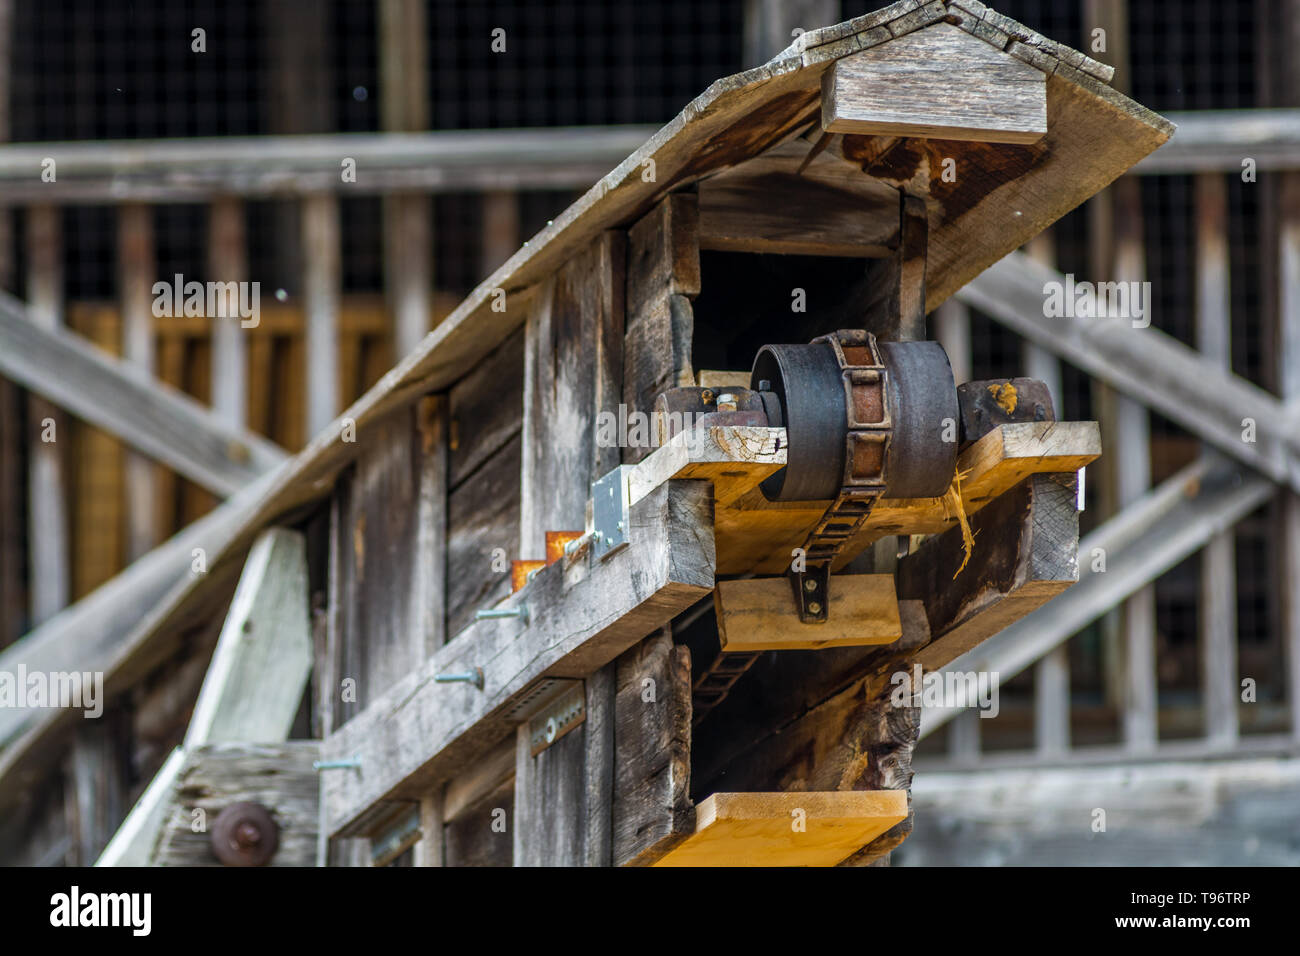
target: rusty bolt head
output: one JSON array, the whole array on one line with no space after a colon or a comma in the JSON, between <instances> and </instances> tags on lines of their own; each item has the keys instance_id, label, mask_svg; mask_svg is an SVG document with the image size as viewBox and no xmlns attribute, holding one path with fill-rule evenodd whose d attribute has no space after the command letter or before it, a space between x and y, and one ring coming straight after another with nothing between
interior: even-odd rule
<instances>
[{"instance_id":1,"label":"rusty bolt head","mask_svg":"<svg viewBox=\"0 0 1300 956\"><path fill-rule=\"evenodd\" d=\"M737 399L735 395L731 393L723 393L717 397L717 407L719 411L737 411Z\"/></svg>"},{"instance_id":2,"label":"rusty bolt head","mask_svg":"<svg viewBox=\"0 0 1300 956\"><path fill-rule=\"evenodd\" d=\"M278 827L266 808L259 804L250 802L239 802L224 808L217 817L211 831L211 841L214 853L221 862L228 866L260 866L270 862L278 848Z\"/></svg>"}]
</instances>

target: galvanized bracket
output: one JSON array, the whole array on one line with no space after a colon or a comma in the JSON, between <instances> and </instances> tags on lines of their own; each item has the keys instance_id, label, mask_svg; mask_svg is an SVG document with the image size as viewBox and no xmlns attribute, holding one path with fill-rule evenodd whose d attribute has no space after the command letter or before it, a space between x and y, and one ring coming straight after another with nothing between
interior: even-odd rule
<instances>
[{"instance_id":1,"label":"galvanized bracket","mask_svg":"<svg viewBox=\"0 0 1300 956\"><path fill-rule=\"evenodd\" d=\"M630 509L628 475L632 466L620 465L597 480L592 486L592 511L594 550L595 557L602 560L627 545Z\"/></svg>"},{"instance_id":2,"label":"galvanized bracket","mask_svg":"<svg viewBox=\"0 0 1300 956\"><path fill-rule=\"evenodd\" d=\"M548 748L566 734L585 722L585 683L577 680L574 686L569 688L532 716L528 726L530 753L534 756Z\"/></svg>"},{"instance_id":3,"label":"galvanized bracket","mask_svg":"<svg viewBox=\"0 0 1300 956\"><path fill-rule=\"evenodd\" d=\"M829 596L830 562L812 565L803 571L791 570L788 574L793 588L795 607L802 624L819 624L828 621Z\"/></svg>"}]
</instances>

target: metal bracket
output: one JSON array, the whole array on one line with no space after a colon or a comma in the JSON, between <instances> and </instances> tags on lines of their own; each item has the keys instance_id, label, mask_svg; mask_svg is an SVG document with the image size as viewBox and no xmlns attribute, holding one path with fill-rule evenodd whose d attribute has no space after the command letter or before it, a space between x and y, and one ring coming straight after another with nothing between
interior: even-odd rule
<instances>
[{"instance_id":1,"label":"metal bracket","mask_svg":"<svg viewBox=\"0 0 1300 956\"><path fill-rule=\"evenodd\" d=\"M577 680L573 686L547 704L530 718L528 729L530 748L530 753L535 756L549 747L570 731L585 722L585 683Z\"/></svg>"},{"instance_id":2,"label":"metal bracket","mask_svg":"<svg viewBox=\"0 0 1300 956\"><path fill-rule=\"evenodd\" d=\"M597 480L592 486L592 509L594 552L595 557L602 560L626 545L629 525L629 497L628 476L631 466L620 465Z\"/></svg>"},{"instance_id":3,"label":"metal bracket","mask_svg":"<svg viewBox=\"0 0 1300 956\"><path fill-rule=\"evenodd\" d=\"M789 575L794 593L795 608L803 624L819 624L828 621L830 562L810 566L804 571L790 570Z\"/></svg>"}]
</instances>

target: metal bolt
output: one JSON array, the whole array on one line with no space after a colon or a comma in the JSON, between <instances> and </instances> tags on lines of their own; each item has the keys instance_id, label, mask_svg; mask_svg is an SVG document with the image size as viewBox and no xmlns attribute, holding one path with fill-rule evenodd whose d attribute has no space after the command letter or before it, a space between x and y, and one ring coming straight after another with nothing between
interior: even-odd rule
<instances>
[{"instance_id":1,"label":"metal bolt","mask_svg":"<svg viewBox=\"0 0 1300 956\"><path fill-rule=\"evenodd\" d=\"M765 379L758 382L758 391L763 392L771 392L771 381Z\"/></svg>"},{"instance_id":2,"label":"metal bolt","mask_svg":"<svg viewBox=\"0 0 1300 956\"><path fill-rule=\"evenodd\" d=\"M713 402L714 396L714 392L710 389L705 388L701 393L701 401L705 404L709 404Z\"/></svg>"},{"instance_id":3,"label":"metal bolt","mask_svg":"<svg viewBox=\"0 0 1300 956\"><path fill-rule=\"evenodd\" d=\"M226 807L219 813L211 831L210 840L214 854L220 862L228 866L260 866L270 862L278 848L279 827L268 810L260 804L249 802L239 802Z\"/></svg>"},{"instance_id":4,"label":"metal bolt","mask_svg":"<svg viewBox=\"0 0 1300 956\"><path fill-rule=\"evenodd\" d=\"M817 589L817 583L814 579L808 578L804 582L804 586L805 590L812 592Z\"/></svg>"},{"instance_id":5,"label":"metal bolt","mask_svg":"<svg viewBox=\"0 0 1300 956\"><path fill-rule=\"evenodd\" d=\"M435 683L455 683L459 682L470 683L480 690L484 688L484 675L481 668L477 667L471 672L439 674L434 677Z\"/></svg>"},{"instance_id":6,"label":"metal bolt","mask_svg":"<svg viewBox=\"0 0 1300 956\"><path fill-rule=\"evenodd\" d=\"M718 411L737 411L737 400L735 395L731 393L724 393L718 396L717 405Z\"/></svg>"},{"instance_id":7,"label":"metal bolt","mask_svg":"<svg viewBox=\"0 0 1300 956\"><path fill-rule=\"evenodd\" d=\"M529 618L526 605L521 605L516 608L502 608L480 609L475 612L475 620L510 618L517 618L527 625Z\"/></svg>"},{"instance_id":8,"label":"metal bolt","mask_svg":"<svg viewBox=\"0 0 1300 956\"><path fill-rule=\"evenodd\" d=\"M814 614L818 614L822 611L822 606L819 602L813 601L808 603L807 608L810 613Z\"/></svg>"},{"instance_id":9,"label":"metal bolt","mask_svg":"<svg viewBox=\"0 0 1300 956\"><path fill-rule=\"evenodd\" d=\"M361 765L360 757L352 757L340 759L314 761L312 766L315 771L342 769L359 769Z\"/></svg>"}]
</instances>

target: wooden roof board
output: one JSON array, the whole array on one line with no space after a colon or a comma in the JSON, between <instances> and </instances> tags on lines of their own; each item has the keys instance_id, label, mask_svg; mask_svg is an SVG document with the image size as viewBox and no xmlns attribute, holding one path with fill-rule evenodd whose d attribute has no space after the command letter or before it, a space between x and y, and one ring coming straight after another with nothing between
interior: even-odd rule
<instances>
[{"instance_id":1,"label":"wooden roof board","mask_svg":"<svg viewBox=\"0 0 1300 956\"><path fill-rule=\"evenodd\" d=\"M327 494L337 473L351 461L358 445L342 441L345 421L359 429L419 395L449 387L524 322L532 288L601 231L627 226L667 194L767 151L801 133L820 113L821 77L832 61L945 19L998 46L997 36L1008 36L1007 50L1048 73L1049 132L1043 143L1021 147L956 142L948 154L941 141L906 140L901 154L892 149L885 159L906 182L924 175L931 188L931 246L926 299L932 309L974 276L1113 180L1169 137L1173 126L1070 63L1088 59L1025 28L989 32L990 11L971 0L902 1L842 24L807 32L765 65L714 82L681 112L487 278L423 342L277 472L230 539L209 555L209 568L241 562L258 531L291 510ZM193 617L191 603L207 605L232 575L211 573L181 581L102 662L108 694L121 689L142 670L136 664L154 638ZM0 791L9 787L12 772L57 723L57 711L34 714L26 730L0 753ZM950 190L934 178L932 158L956 155L960 174ZM491 311L495 290L506 290L506 312ZM844 158L851 160L858 145L845 136ZM889 172L867 167L869 175Z\"/></svg>"}]
</instances>

